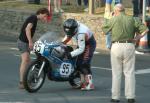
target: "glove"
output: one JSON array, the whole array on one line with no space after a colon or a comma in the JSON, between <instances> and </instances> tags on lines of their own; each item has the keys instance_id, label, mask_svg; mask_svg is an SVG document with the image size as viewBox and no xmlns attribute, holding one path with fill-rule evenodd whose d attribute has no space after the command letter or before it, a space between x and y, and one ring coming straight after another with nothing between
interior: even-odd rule
<instances>
[{"instance_id":1,"label":"glove","mask_svg":"<svg viewBox=\"0 0 150 103\"><path fill-rule=\"evenodd\" d=\"M66 54L66 55L68 59L72 59L71 53L69 52L67 53Z\"/></svg>"},{"instance_id":2,"label":"glove","mask_svg":"<svg viewBox=\"0 0 150 103\"><path fill-rule=\"evenodd\" d=\"M74 49L70 46L66 46L68 52L72 52L73 50Z\"/></svg>"}]
</instances>

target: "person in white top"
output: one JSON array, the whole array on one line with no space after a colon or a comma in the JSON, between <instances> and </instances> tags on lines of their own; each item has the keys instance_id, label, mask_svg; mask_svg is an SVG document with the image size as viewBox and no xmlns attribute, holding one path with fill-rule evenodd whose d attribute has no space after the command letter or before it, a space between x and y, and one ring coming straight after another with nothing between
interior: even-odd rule
<instances>
[{"instance_id":1,"label":"person in white top","mask_svg":"<svg viewBox=\"0 0 150 103\"><path fill-rule=\"evenodd\" d=\"M63 23L64 31L66 35L63 40L62 42L65 44L71 40L72 38L76 41L77 45L77 48L68 54L71 58L78 56L77 63L77 69L79 69L81 73L81 90L90 90L94 89L94 86L92 80L91 64L92 57L96 47L96 41L91 30L85 25L79 22L78 22L74 19L68 19Z\"/></svg>"}]
</instances>

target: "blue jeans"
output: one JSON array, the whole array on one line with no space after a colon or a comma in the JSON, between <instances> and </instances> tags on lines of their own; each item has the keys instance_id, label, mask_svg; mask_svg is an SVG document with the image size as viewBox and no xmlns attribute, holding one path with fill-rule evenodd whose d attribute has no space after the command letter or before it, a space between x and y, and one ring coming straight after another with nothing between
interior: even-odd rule
<instances>
[{"instance_id":1,"label":"blue jeans","mask_svg":"<svg viewBox=\"0 0 150 103\"><path fill-rule=\"evenodd\" d=\"M105 37L106 41L106 46L109 50L111 47L111 32L107 32L109 33L106 33L106 39Z\"/></svg>"},{"instance_id":2,"label":"blue jeans","mask_svg":"<svg viewBox=\"0 0 150 103\"><path fill-rule=\"evenodd\" d=\"M81 6L82 3L81 0L77 0L77 4Z\"/></svg>"},{"instance_id":3,"label":"blue jeans","mask_svg":"<svg viewBox=\"0 0 150 103\"><path fill-rule=\"evenodd\" d=\"M115 4L121 3L121 0L114 0L115 2Z\"/></svg>"},{"instance_id":4,"label":"blue jeans","mask_svg":"<svg viewBox=\"0 0 150 103\"><path fill-rule=\"evenodd\" d=\"M139 2L136 0L132 0L133 6L133 16L137 17L139 14L139 8L138 5L139 7Z\"/></svg>"},{"instance_id":5,"label":"blue jeans","mask_svg":"<svg viewBox=\"0 0 150 103\"><path fill-rule=\"evenodd\" d=\"M106 35L105 39L106 41L106 46L109 50L111 47L111 32L107 32ZM110 20L108 19L104 19L106 23Z\"/></svg>"},{"instance_id":6,"label":"blue jeans","mask_svg":"<svg viewBox=\"0 0 150 103\"><path fill-rule=\"evenodd\" d=\"M113 0L106 0L107 5L108 4L111 4Z\"/></svg>"},{"instance_id":7,"label":"blue jeans","mask_svg":"<svg viewBox=\"0 0 150 103\"><path fill-rule=\"evenodd\" d=\"M77 0L78 5L82 6L80 5L82 5L82 0ZM88 6L88 0L84 0L84 5L87 6Z\"/></svg>"},{"instance_id":8,"label":"blue jeans","mask_svg":"<svg viewBox=\"0 0 150 103\"><path fill-rule=\"evenodd\" d=\"M111 4L113 2L116 4L121 3L121 0L106 0L107 5L108 4Z\"/></svg>"},{"instance_id":9,"label":"blue jeans","mask_svg":"<svg viewBox=\"0 0 150 103\"><path fill-rule=\"evenodd\" d=\"M84 5L87 6L88 6L88 0L84 0Z\"/></svg>"}]
</instances>

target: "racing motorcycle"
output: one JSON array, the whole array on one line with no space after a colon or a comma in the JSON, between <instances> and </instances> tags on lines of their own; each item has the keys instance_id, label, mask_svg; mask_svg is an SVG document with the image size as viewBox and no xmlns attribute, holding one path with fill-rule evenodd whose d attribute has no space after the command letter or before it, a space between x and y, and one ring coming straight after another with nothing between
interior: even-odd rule
<instances>
[{"instance_id":1,"label":"racing motorcycle","mask_svg":"<svg viewBox=\"0 0 150 103\"><path fill-rule=\"evenodd\" d=\"M65 45L61 43L60 43L57 36L54 36L57 34L54 32L50 32L52 33L47 33L39 38L34 44L33 51L35 54L36 55L36 59L32 60L25 72L23 78L23 84L26 90L31 93L37 92L42 86L45 80L46 76L47 76L49 80L54 81L62 82L63 81L68 81L71 86L76 88L79 87L80 81L80 72L77 70L76 65L76 58L69 58L67 55L67 53L72 51L74 49L70 46Z\"/></svg>"}]
</instances>

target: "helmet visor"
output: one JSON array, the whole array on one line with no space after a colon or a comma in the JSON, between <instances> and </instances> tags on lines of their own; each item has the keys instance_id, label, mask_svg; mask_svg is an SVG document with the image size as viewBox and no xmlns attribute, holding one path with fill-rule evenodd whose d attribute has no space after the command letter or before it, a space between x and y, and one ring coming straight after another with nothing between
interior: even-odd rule
<instances>
[{"instance_id":1,"label":"helmet visor","mask_svg":"<svg viewBox=\"0 0 150 103\"><path fill-rule=\"evenodd\" d=\"M70 28L66 27L64 27L64 30L67 36L71 37L74 36L74 35L77 31L77 27Z\"/></svg>"}]
</instances>

